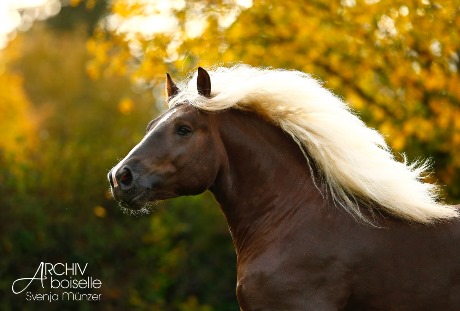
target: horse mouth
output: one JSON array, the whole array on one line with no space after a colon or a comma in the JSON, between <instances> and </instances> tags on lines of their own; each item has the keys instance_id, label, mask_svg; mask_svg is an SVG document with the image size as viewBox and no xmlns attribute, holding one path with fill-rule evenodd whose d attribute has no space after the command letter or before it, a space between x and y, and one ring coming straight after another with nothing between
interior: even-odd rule
<instances>
[{"instance_id":1,"label":"horse mouth","mask_svg":"<svg viewBox=\"0 0 460 311\"><path fill-rule=\"evenodd\" d=\"M148 189L142 189L142 190L135 193L132 198L124 199L117 199L117 200L122 207L127 208L133 210L139 210L144 208L148 203L152 201L151 196L149 193Z\"/></svg>"},{"instance_id":2,"label":"horse mouth","mask_svg":"<svg viewBox=\"0 0 460 311\"><path fill-rule=\"evenodd\" d=\"M115 191L113 191L114 197L119 203L121 207L126 208L130 210L137 211L144 209L150 205L150 204L154 204L160 201L171 198L178 197L178 195L172 192L152 191L152 189L142 188L137 191L133 193L127 198L125 193L121 198L115 196Z\"/></svg>"}]
</instances>

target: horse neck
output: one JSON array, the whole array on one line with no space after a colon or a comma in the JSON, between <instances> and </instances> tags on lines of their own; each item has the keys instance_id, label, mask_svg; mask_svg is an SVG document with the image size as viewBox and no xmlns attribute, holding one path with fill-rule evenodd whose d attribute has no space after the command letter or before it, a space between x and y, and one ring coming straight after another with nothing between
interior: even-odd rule
<instances>
[{"instance_id":1,"label":"horse neck","mask_svg":"<svg viewBox=\"0 0 460 311\"><path fill-rule=\"evenodd\" d=\"M314 185L307 163L300 149L290 137L277 127L250 113L232 110L217 115L217 124L223 152L221 168L211 190L219 203L226 217L238 255L248 246L255 247L253 243L259 243L258 247L268 246L284 227L292 226L293 222L300 223L316 208L323 203L321 195Z\"/></svg>"}]
</instances>

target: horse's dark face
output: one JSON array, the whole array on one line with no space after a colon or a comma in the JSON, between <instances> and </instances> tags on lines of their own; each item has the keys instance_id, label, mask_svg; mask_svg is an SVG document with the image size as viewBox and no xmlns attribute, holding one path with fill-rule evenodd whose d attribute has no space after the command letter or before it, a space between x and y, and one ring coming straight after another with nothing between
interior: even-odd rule
<instances>
[{"instance_id":1,"label":"horse's dark face","mask_svg":"<svg viewBox=\"0 0 460 311\"><path fill-rule=\"evenodd\" d=\"M149 202L166 199L183 195L193 195L201 193L208 189L214 181L219 168L218 153L216 140L218 136L213 129L212 115L198 110L191 105L183 104L169 110L161 116L149 123L147 133L140 143L132 149L130 153L109 172L108 176L114 198L124 206L133 209L139 209Z\"/></svg>"}]
</instances>

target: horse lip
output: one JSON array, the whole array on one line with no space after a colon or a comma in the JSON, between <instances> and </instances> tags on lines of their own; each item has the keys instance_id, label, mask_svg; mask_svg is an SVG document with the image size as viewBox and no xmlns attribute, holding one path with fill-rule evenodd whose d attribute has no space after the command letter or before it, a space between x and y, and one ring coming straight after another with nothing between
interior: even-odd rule
<instances>
[{"instance_id":1,"label":"horse lip","mask_svg":"<svg viewBox=\"0 0 460 311\"><path fill-rule=\"evenodd\" d=\"M144 189L141 191L132 198L128 200L119 200L120 204L124 207L131 209L140 209L149 201L148 196L148 189Z\"/></svg>"}]
</instances>

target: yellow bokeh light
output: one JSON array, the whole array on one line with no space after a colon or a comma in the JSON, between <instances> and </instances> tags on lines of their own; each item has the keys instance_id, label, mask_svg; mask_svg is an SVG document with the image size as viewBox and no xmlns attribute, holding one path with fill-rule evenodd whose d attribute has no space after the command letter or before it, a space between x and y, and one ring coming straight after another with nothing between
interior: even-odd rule
<instances>
[{"instance_id":1,"label":"yellow bokeh light","mask_svg":"<svg viewBox=\"0 0 460 311\"><path fill-rule=\"evenodd\" d=\"M95 206L93 210L94 213L97 217L102 218L106 217L107 213L105 208L101 206L97 205L99 206Z\"/></svg>"},{"instance_id":2,"label":"yellow bokeh light","mask_svg":"<svg viewBox=\"0 0 460 311\"><path fill-rule=\"evenodd\" d=\"M125 114L129 114L133 109L134 105L133 101L129 98L123 98L119 103L118 105L118 109L120 113Z\"/></svg>"}]
</instances>

